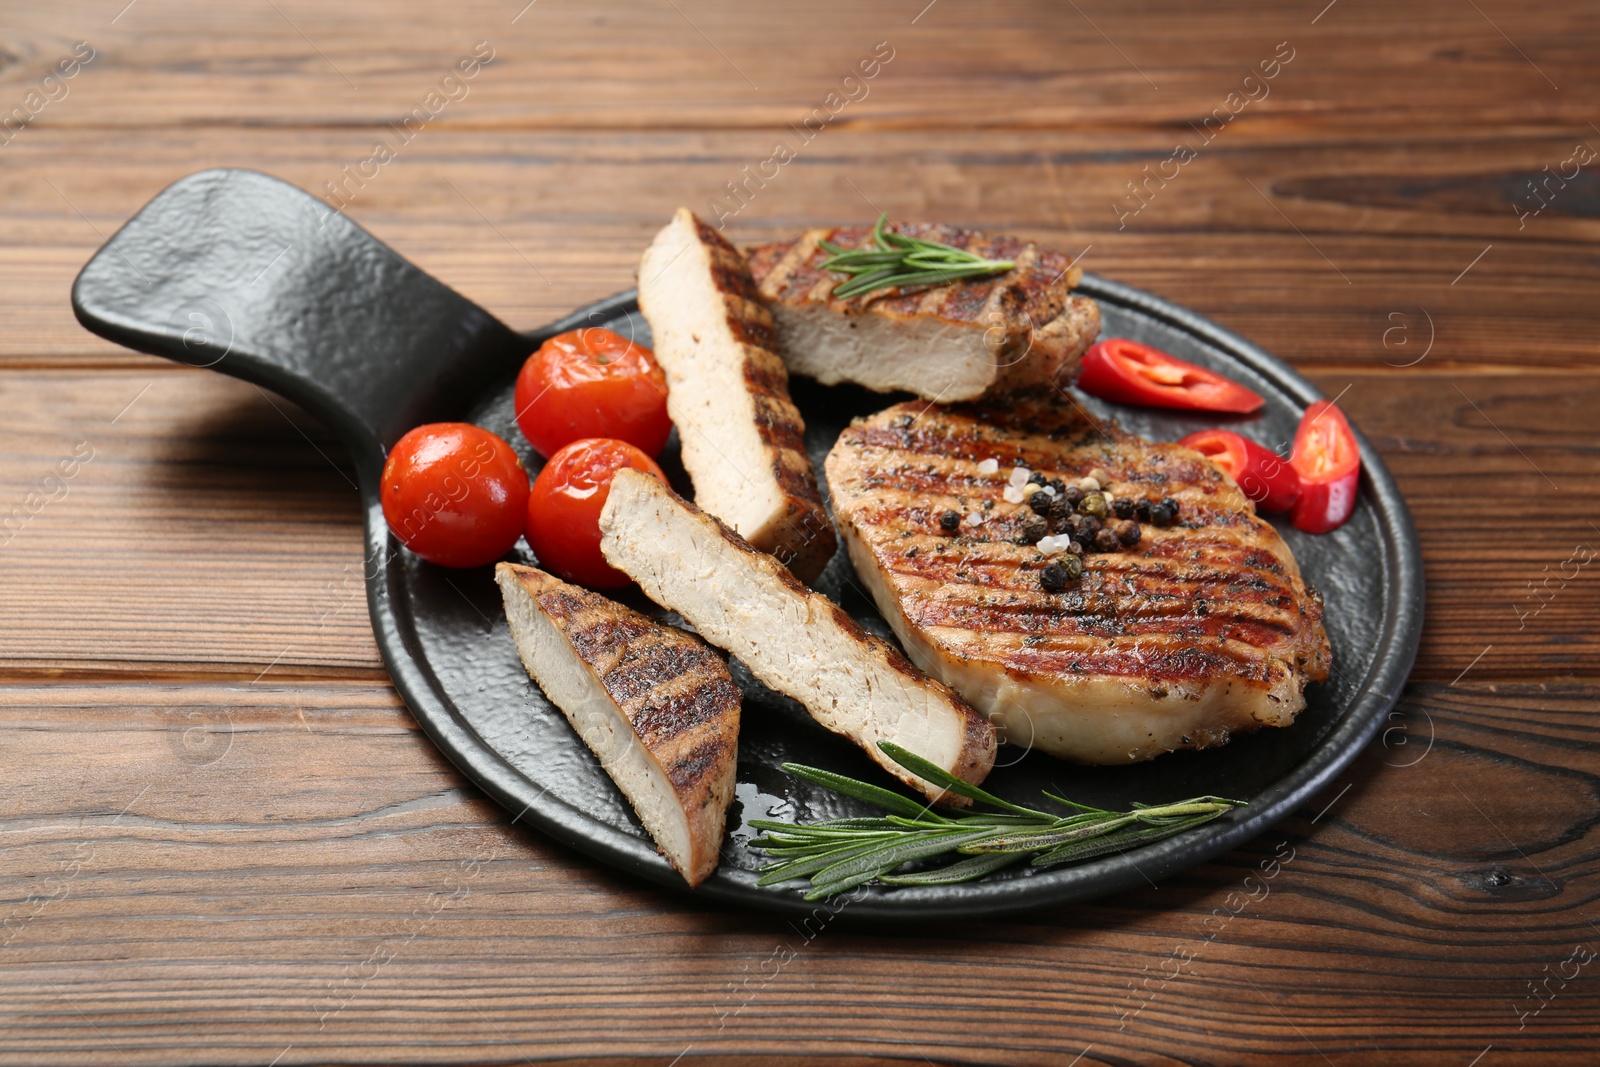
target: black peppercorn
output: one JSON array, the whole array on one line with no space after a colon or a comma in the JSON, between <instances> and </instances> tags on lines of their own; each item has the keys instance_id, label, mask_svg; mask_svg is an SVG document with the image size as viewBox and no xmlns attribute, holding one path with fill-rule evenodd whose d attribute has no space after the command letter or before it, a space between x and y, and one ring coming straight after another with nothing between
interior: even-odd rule
<instances>
[{"instance_id":1,"label":"black peppercorn","mask_svg":"<svg viewBox=\"0 0 1600 1067\"><path fill-rule=\"evenodd\" d=\"M1134 504L1132 500L1122 497L1114 498L1110 508L1117 518L1126 520L1133 518Z\"/></svg>"},{"instance_id":2,"label":"black peppercorn","mask_svg":"<svg viewBox=\"0 0 1600 1067\"><path fill-rule=\"evenodd\" d=\"M1101 552L1111 552L1117 550L1121 543L1116 533L1110 529L1102 528L1094 537L1094 548Z\"/></svg>"},{"instance_id":3,"label":"black peppercorn","mask_svg":"<svg viewBox=\"0 0 1600 1067\"><path fill-rule=\"evenodd\" d=\"M1014 543L1025 545L1032 545L1048 534L1048 523L1043 519L1035 516L1031 516L1024 519Z\"/></svg>"},{"instance_id":4,"label":"black peppercorn","mask_svg":"<svg viewBox=\"0 0 1600 1067\"><path fill-rule=\"evenodd\" d=\"M1166 498L1151 507L1151 521L1159 526L1170 526L1177 519L1179 508L1177 502L1170 498Z\"/></svg>"},{"instance_id":5,"label":"black peppercorn","mask_svg":"<svg viewBox=\"0 0 1600 1067\"><path fill-rule=\"evenodd\" d=\"M941 515L939 519L939 525L941 529L947 532L953 532L958 529L961 519L961 515L957 512L953 510L946 510Z\"/></svg>"},{"instance_id":6,"label":"black peppercorn","mask_svg":"<svg viewBox=\"0 0 1600 1067\"><path fill-rule=\"evenodd\" d=\"M1066 588L1069 578L1067 570L1059 563L1052 562L1043 568L1040 573L1040 585L1047 592L1061 592Z\"/></svg>"},{"instance_id":7,"label":"black peppercorn","mask_svg":"<svg viewBox=\"0 0 1600 1067\"><path fill-rule=\"evenodd\" d=\"M1031 510L1037 515L1043 516L1049 514L1053 504L1053 498L1041 490L1029 496L1026 501Z\"/></svg>"},{"instance_id":8,"label":"black peppercorn","mask_svg":"<svg viewBox=\"0 0 1600 1067\"><path fill-rule=\"evenodd\" d=\"M1047 480L1042 473L1036 471L1031 473L1028 479L1028 483L1043 486L1047 484Z\"/></svg>"},{"instance_id":9,"label":"black peppercorn","mask_svg":"<svg viewBox=\"0 0 1600 1067\"><path fill-rule=\"evenodd\" d=\"M1070 533L1073 540L1084 543L1089 543L1100 527L1099 521L1090 516L1079 514L1070 515L1065 524L1066 532Z\"/></svg>"},{"instance_id":10,"label":"black peppercorn","mask_svg":"<svg viewBox=\"0 0 1600 1067\"><path fill-rule=\"evenodd\" d=\"M1150 502L1147 500L1141 499L1134 504L1134 518L1141 522L1150 522L1152 518L1152 510Z\"/></svg>"},{"instance_id":11,"label":"black peppercorn","mask_svg":"<svg viewBox=\"0 0 1600 1067\"><path fill-rule=\"evenodd\" d=\"M1137 522L1130 520L1122 520L1117 523L1114 528L1117 537L1121 544L1130 547L1139 543L1141 539L1141 528Z\"/></svg>"},{"instance_id":12,"label":"black peppercorn","mask_svg":"<svg viewBox=\"0 0 1600 1067\"><path fill-rule=\"evenodd\" d=\"M1062 496L1066 493L1067 487L1064 481L1058 478L1048 480L1048 486L1052 489L1058 497Z\"/></svg>"},{"instance_id":13,"label":"black peppercorn","mask_svg":"<svg viewBox=\"0 0 1600 1067\"><path fill-rule=\"evenodd\" d=\"M1075 485L1065 487L1061 492L1062 497L1067 501L1069 505L1075 508L1082 500L1085 494L1081 488Z\"/></svg>"}]
</instances>

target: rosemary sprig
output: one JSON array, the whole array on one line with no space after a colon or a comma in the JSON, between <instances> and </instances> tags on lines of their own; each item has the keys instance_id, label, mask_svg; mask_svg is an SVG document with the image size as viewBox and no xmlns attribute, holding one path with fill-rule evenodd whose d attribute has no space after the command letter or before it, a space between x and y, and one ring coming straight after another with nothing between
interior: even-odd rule
<instances>
[{"instance_id":1,"label":"rosemary sprig","mask_svg":"<svg viewBox=\"0 0 1600 1067\"><path fill-rule=\"evenodd\" d=\"M763 834L750 842L778 860L762 869L761 886L803 878L810 879L806 900L817 900L871 881L900 886L948 885L975 880L1030 856L1032 867L1051 867L1162 840L1209 821L1246 802L1206 796L1164 805L1135 804L1128 812L1107 811L1045 793L1045 797L1072 810L1071 814L1060 815L1016 805L964 781L899 746L881 741L878 747L894 761L925 780L998 811L940 815L929 805L867 783L809 766L785 763L788 773L886 810L885 817L844 818L805 823L753 820L750 825ZM965 856L941 867L894 873L906 865L949 855Z\"/></svg>"},{"instance_id":2,"label":"rosemary sprig","mask_svg":"<svg viewBox=\"0 0 1600 1067\"><path fill-rule=\"evenodd\" d=\"M872 231L877 248L846 250L824 240L820 246L832 255L820 265L825 269L852 276L833 290L834 297L844 299L887 288L907 289L930 285L943 284L963 278L985 276L1014 269L1014 261L988 259L944 243L908 236L888 230L886 213L880 216Z\"/></svg>"}]
</instances>

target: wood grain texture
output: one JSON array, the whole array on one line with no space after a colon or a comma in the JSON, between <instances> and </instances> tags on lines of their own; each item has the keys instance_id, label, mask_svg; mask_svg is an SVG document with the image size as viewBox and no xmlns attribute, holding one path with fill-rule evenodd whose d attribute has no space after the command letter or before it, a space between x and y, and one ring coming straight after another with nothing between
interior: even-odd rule
<instances>
[{"instance_id":1,"label":"wood grain texture","mask_svg":"<svg viewBox=\"0 0 1600 1067\"><path fill-rule=\"evenodd\" d=\"M1588 122L1599 81L1587 44L1600 29L1600 14L1581 0L1542 4L1537 16L1503 0L1472 6L1437 0L1398 5L1371 0L1345 0L1318 18L1327 1L1270 5L1233 0L1208 5L1203 18L1159 0L1131 3L853 4L840 0L785 9L689 0L672 4L482 1L400 7L374 0L327 5L305 0L223 7L143 1L112 22L104 4L73 0L48 7L8 12L6 83L21 89L81 38L100 50L65 105L38 122L79 127L382 124L408 112L478 40L490 42L496 57L439 123L513 129L772 126L796 120L823 100L879 41L891 42L895 56L865 97L842 114L853 123L944 128L1169 126L1205 115L1282 40L1296 51L1282 93L1263 102L1269 118L1409 129L1437 121L1445 104L1491 129Z\"/></svg>"},{"instance_id":2,"label":"wood grain texture","mask_svg":"<svg viewBox=\"0 0 1600 1067\"><path fill-rule=\"evenodd\" d=\"M178 176L210 166L264 169L324 197L407 257L518 328L530 329L633 284L639 251L680 203L714 219L721 203L730 235L747 243L785 238L814 221L860 222L885 209L900 217L945 218L1038 240L1083 257L1084 269L1165 295L1218 320L1296 364L1407 364L1434 338L1426 369L1499 363L1513 347L1518 366L1594 367L1600 312L1590 298L1600 201L1587 184L1560 191L1539 216L1519 221L1513 204L1528 179L1564 161L1583 136L1600 152L1600 135L1585 129L1462 141L1454 131L1402 135L1226 130L1168 183L1141 185L1143 202L1127 190L1170 159L1176 139L1201 146L1194 131L1159 133L972 131L955 142L942 133L825 129L807 146L786 127L731 132L483 133L425 129L403 148L394 133L364 128L301 131L60 131L40 127L15 138L0 177L0 268L17 282L0 293L0 312L11 326L0 338L0 360L7 364L81 355L120 360L119 349L84 334L64 299L82 262L130 215ZM726 191L785 139L800 154L764 185L748 182L741 201ZM365 182L347 177L385 136L398 156ZM1430 183L1448 179L1461 187L1443 199Z\"/></svg>"},{"instance_id":3,"label":"wood grain texture","mask_svg":"<svg viewBox=\"0 0 1600 1067\"><path fill-rule=\"evenodd\" d=\"M0 731L19 791L0 824L4 849L6 1062L67 1062L106 1057L133 1062L385 1061L516 1062L605 1052L667 1061L679 1054L856 1056L863 1062L1064 1063L1090 1045L1084 1062L1269 1062L1324 1055L1336 1062L1465 1062L1491 1043L1506 1062L1534 1049L1558 1063L1589 1046L1600 993L1591 975L1550 988L1542 1011L1526 991L1580 945L1600 946L1593 926L1600 862L1590 828L1600 815L1595 686L1414 686L1386 736L1305 812L1229 857L1120 899L1006 924L959 923L891 935L850 925L848 910L801 923L718 911L614 877L542 837L519 830L460 780L424 741L386 685L261 684L0 687Z\"/></svg>"},{"instance_id":4,"label":"wood grain texture","mask_svg":"<svg viewBox=\"0 0 1600 1067\"><path fill-rule=\"evenodd\" d=\"M82 40L96 56L22 128L0 132L0 770L0 1063L426 1063L1499 1064L1593 1063L1600 1006L1600 951L1599 565L1576 562L1600 545L1596 268L1600 197L1594 166L1531 193L1582 144L1598 147L1600 9L1582 0L1519 7L1500 0L1123 3L746 4L467 0L454 4L0 2L0 117ZM348 214L415 262L522 329L630 285L640 248L680 202L714 217L721 197L730 235L749 242L887 210L1020 233L1084 256L1085 268L1190 305L1296 364L1349 411L1397 475L1424 541L1430 599L1420 661L1396 713L1357 764L1297 816L1238 851L1147 890L1026 920L883 932L822 912L807 924L723 911L619 877L507 819L428 745L385 680L366 618L357 496L329 435L285 402L236 381L127 353L80 330L66 301L72 277L103 239L170 181L207 166L253 166L324 194L382 140L398 157L346 192ZM404 145L393 129L480 40L495 58ZM806 144L793 130L881 40L894 58ZM1295 56L1211 139L1197 129L1283 41ZM782 139L798 156L740 202L726 196ZM1151 180L1182 142L1198 154L1165 181Z\"/></svg>"}]
</instances>

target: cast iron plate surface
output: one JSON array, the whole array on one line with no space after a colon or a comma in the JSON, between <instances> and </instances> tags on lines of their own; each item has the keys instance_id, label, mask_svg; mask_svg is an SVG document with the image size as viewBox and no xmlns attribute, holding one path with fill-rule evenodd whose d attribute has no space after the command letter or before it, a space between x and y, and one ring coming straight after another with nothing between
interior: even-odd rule
<instances>
[{"instance_id":1,"label":"cast iron plate surface","mask_svg":"<svg viewBox=\"0 0 1600 1067\"><path fill-rule=\"evenodd\" d=\"M1159 880L1245 842L1300 806L1332 780L1373 736L1396 700L1414 659L1422 618L1421 554L1405 505L1376 452L1362 439L1364 471L1360 506L1350 522L1332 534L1311 537L1279 524L1306 577L1323 595L1335 666L1329 682L1309 688L1309 705L1292 727L1241 737L1219 750L1168 755L1133 767L1083 768L1013 745L1004 746L985 787L1016 802L1035 803L1042 788L1110 809L1210 793L1245 799L1251 806L1174 839L1081 865L1044 871L1012 869L972 884L927 888L860 888L850 895L849 915L898 920L991 917L1089 898ZM387 561L368 572L372 615L386 663L415 715L447 755L523 822L532 824L598 860L678 891L689 891L656 850L597 762L523 671L509 635L490 569L448 572L415 559L390 539L376 500L366 500L369 558ZM793 702L765 689L736 662L733 670L745 693L736 793L720 869L693 894L701 899L787 912L809 912L800 883L762 888L755 883L764 855L748 846L751 818L791 819L874 813L865 806L793 779L779 768L785 760L807 763L889 785L892 781L851 744L821 729ZM1180 307L1113 282L1086 276L1081 289L1101 302L1104 335L1136 338L1245 382L1268 399L1262 414L1228 421L1269 446L1291 441L1301 410L1320 395L1307 381L1257 347ZM792 390L807 424L808 449L817 467L847 422L901 398L796 380ZM595 304L531 336L532 342L577 326L604 326L648 344L650 336L631 292ZM1153 439L1174 439L1219 419L1109 406L1076 393L1085 406ZM539 462L513 424L511 377L485 382L467 417L519 446L533 471ZM840 550L816 585L875 633L890 635ZM688 486L670 448L664 464L682 491ZM661 613L634 594L634 606Z\"/></svg>"}]
</instances>

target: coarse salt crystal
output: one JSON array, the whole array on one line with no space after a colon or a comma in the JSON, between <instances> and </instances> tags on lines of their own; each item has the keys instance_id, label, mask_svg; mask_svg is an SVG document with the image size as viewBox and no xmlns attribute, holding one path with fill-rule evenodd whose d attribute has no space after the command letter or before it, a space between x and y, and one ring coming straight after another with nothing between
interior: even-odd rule
<instances>
[{"instance_id":1,"label":"coarse salt crystal","mask_svg":"<svg viewBox=\"0 0 1600 1067\"><path fill-rule=\"evenodd\" d=\"M977 467L978 473L985 475L997 473L999 465L997 460L991 458L980 461Z\"/></svg>"},{"instance_id":2,"label":"coarse salt crystal","mask_svg":"<svg viewBox=\"0 0 1600 1067\"><path fill-rule=\"evenodd\" d=\"M982 521L982 516L977 512L970 512L965 518L965 524L969 526L978 526Z\"/></svg>"},{"instance_id":3,"label":"coarse salt crystal","mask_svg":"<svg viewBox=\"0 0 1600 1067\"><path fill-rule=\"evenodd\" d=\"M1003 492L1003 498L1010 503L1019 504L1023 502L1025 497L1022 491L1015 483L1007 486Z\"/></svg>"},{"instance_id":4,"label":"coarse salt crystal","mask_svg":"<svg viewBox=\"0 0 1600 1067\"><path fill-rule=\"evenodd\" d=\"M1067 546L1057 536L1046 536L1039 541L1037 545L1039 551L1046 555L1058 554L1067 550Z\"/></svg>"},{"instance_id":5,"label":"coarse salt crystal","mask_svg":"<svg viewBox=\"0 0 1600 1067\"><path fill-rule=\"evenodd\" d=\"M1028 468L1019 466L1014 468L1010 475L1009 484L1013 486L1019 487L1027 483L1031 472Z\"/></svg>"},{"instance_id":6,"label":"coarse salt crystal","mask_svg":"<svg viewBox=\"0 0 1600 1067\"><path fill-rule=\"evenodd\" d=\"M1049 485L1041 486L1041 491L1046 493L1050 498L1054 498L1058 495L1054 487Z\"/></svg>"}]
</instances>

